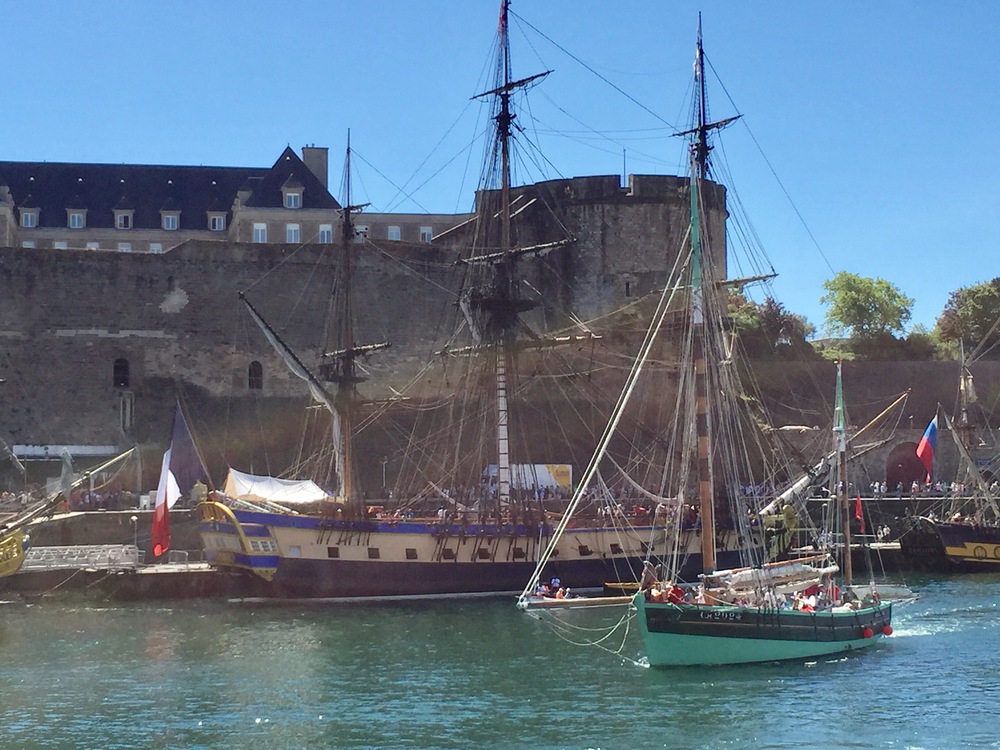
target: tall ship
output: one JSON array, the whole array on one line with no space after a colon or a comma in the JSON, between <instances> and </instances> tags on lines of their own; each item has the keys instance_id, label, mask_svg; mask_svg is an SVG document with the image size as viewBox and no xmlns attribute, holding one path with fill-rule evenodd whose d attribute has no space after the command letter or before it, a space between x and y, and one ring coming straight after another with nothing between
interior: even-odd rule
<instances>
[{"instance_id":1,"label":"tall ship","mask_svg":"<svg viewBox=\"0 0 1000 750\"><path fill-rule=\"evenodd\" d=\"M900 539L900 550L909 567L919 570L956 573L1000 572L1000 489L995 481L998 459L994 440L986 440L976 423L977 399L969 361L963 358L955 417L951 417L939 405L915 451L925 467L927 487L941 478L935 471L935 451L938 440L939 418L943 418L944 433L953 441L958 457L958 470L945 491L935 500L928 501L920 514L906 517Z\"/></svg>"},{"instance_id":2,"label":"tall ship","mask_svg":"<svg viewBox=\"0 0 1000 750\"><path fill-rule=\"evenodd\" d=\"M544 558L517 601L522 609L552 623L557 633L585 634L591 643L609 651L617 632L638 628L650 667L737 664L814 658L867 648L891 633L892 604L883 600L874 586L860 596L852 593L851 508L847 494L847 423L839 363L836 374L836 399L831 445L834 523L832 545L818 546L813 556L775 560L771 542L777 520L803 503L802 490L814 477L795 478L796 470L774 443L774 431L732 318L733 303L748 281L725 276L725 265L712 261L715 252L705 219L713 147L711 137L737 118L709 121L705 77L700 17L695 58L691 128L681 133L689 141L690 213L684 252L649 329L646 346L637 356L617 411L583 479L601 475L610 487L621 477L640 486L653 502L666 509L666 522L650 546L640 590L632 597L554 598L545 589ZM676 393L675 406L667 410L643 409L646 440L636 436L630 458L615 458L612 434L626 428L627 402L651 393ZM682 509L695 505L701 532L700 571L692 584L675 554L685 519ZM610 609L607 632L595 627L573 631L567 623L575 610ZM776 498L764 500L745 490L766 480L788 486ZM727 532L738 537L739 559L734 564L718 552ZM675 368L656 368L655 362L673 352ZM548 550L555 555L558 532Z\"/></svg>"},{"instance_id":3,"label":"tall ship","mask_svg":"<svg viewBox=\"0 0 1000 750\"><path fill-rule=\"evenodd\" d=\"M329 439L324 446L278 478L230 469L226 484L201 505L200 531L208 561L218 569L240 573L250 595L289 598L394 597L518 593L545 554L544 574L575 590L638 582L651 541L663 528L664 516L633 488L621 486L609 497L598 485L582 487L587 499L570 520L564 512L575 485L573 466L586 462L598 437L588 442L580 402L566 393L591 379L563 353L592 346L601 336L580 320L552 332L540 332L528 320L540 301L525 294L519 264L573 244L572 236L559 236L528 244L521 241L526 200L512 186L513 145L524 128L516 124L515 98L541 81L548 71L517 79L512 73L508 35L508 1L501 2L494 87L477 97L490 101L493 132L474 218L463 229L471 241L453 264L460 277L451 306L456 322L412 387L376 401L360 397L367 367L391 342L358 342L353 319L358 303L351 283L358 255L367 245L358 242L350 193L350 145L345 173L340 253L327 330L332 334L318 365L310 365L292 350L245 294L246 310L292 371L305 382L314 403L309 413ZM358 436L379 428L399 467L393 486L372 493L359 486ZM692 514L672 553L692 576L701 568L701 526ZM721 559L735 564L739 552L734 534L717 551ZM597 391L589 403L606 414L615 399ZM445 385L434 391L426 385L433 371ZM586 454L573 457L571 444L586 444ZM558 543L549 549L556 527L563 527Z\"/></svg>"}]
</instances>

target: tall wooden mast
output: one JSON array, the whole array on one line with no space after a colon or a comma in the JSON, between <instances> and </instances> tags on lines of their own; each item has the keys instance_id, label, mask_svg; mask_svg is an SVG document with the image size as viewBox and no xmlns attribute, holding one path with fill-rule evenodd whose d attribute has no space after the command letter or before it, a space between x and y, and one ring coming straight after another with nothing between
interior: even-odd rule
<instances>
[{"instance_id":1,"label":"tall wooden mast","mask_svg":"<svg viewBox=\"0 0 1000 750\"><path fill-rule=\"evenodd\" d=\"M739 119L740 115L709 123L702 39L701 17L699 13L694 73L695 78L694 127L677 135L691 137L690 159L691 239L691 311L693 330L692 358L695 370L697 458L697 472L702 538L703 567L706 572L714 572L716 565L714 496L715 492L712 462L711 408L705 347L706 331L705 327L704 290L712 287L705 284L703 270L705 262L701 218L702 183L709 178L711 146L709 142L709 134L726 126Z\"/></svg>"},{"instance_id":2,"label":"tall wooden mast","mask_svg":"<svg viewBox=\"0 0 1000 750\"><path fill-rule=\"evenodd\" d=\"M353 253L356 246L352 213L364 207L351 205L351 158L350 131L348 131L344 178L344 189L338 273L339 279L339 305L336 312L337 350L323 353L321 372L325 380L336 384L337 388L333 401L334 409L332 435L335 469L339 490L336 495L356 504L360 502L360 493L355 480L356 465L353 450L353 441L358 394L357 384L367 379L358 373L356 361L359 357L380 349L388 347L388 343L358 345L355 340L353 305Z\"/></svg>"},{"instance_id":3,"label":"tall wooden mast","mask_svg":"<svg viewBox=\"0 0 1000 750\"><path fill-rule=\"evenodd\" d=\"M714 500L714 480L711 461L712 443L707 365L705 357L705 326L702 263L702 254L700 205L702 180L707 176L709 147L708 142L707 106L703 70L703 54L700 15L694 68L696 89L695 113L696 127L692 133L690 192L691 206L691 311L693 330L693 350L696 402L697 471L701 528L703 571L712 572L716 569L716 546Z\"/></svg>"},{"instance_id":4,"label":"tall wooden mast","mask_svg":"<svg viewBox=\"0 0 1000 750\"><path fill-rule=\"evenodd\" d=\"M509 440L508 381L520 314L534 307L535 303L520 298L517 287L516 268L518 255L515 251L511 223L511 151L512 125L515 118L511 105L511 93L548 75L548 71L518 80L512 80L508 26L509 0L502 0L498 25L498 78L496 87L473 98L496 97L497 107L495 141L500 157L500 205L497 213L500 220L500 252L488 259L493 268L488 290L473 291L468 300L481 314L482 330L477 332L489 344L496 345L495 378L495 398L497 477L497 501L500 510L510 505L511 465ZM487 212L494 210L490 206L485 206Z\"/></svg>"}]
</instances>

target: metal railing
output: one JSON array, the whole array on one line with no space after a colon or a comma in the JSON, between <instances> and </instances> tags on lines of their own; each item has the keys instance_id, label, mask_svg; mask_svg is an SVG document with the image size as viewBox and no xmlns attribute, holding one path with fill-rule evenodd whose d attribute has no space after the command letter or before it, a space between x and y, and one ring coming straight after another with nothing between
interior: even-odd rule
<instances>
[{"instance_id":1,"label":"metal railing","mask_svg":"<svg viewBox=\"0 0 1000 750\"><path fill-rule=\"evenodd\" d=\"M38 571L58 569L93 568L108 570L124 570L137 568L141 561L141 554L136 545L75 545L77 546L33 547L27 550L21 571Z\"/></svg>"}]
</instances>

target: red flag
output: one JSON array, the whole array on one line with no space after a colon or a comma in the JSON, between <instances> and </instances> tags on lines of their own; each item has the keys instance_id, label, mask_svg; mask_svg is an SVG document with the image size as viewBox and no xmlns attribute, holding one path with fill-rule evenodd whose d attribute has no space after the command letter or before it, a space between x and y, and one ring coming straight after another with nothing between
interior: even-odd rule
<instances>
[{"instance_id":1,"label":"red flag","mask_svg":"<svg viewBox=\"0 0 1000 750\"><path fill-rule=\"evenodd\" d=\"M854 518L860 522L860 533L865 534L865 527L862 503L860 495L859 493L856 498Z\"/></svg>"}]
</instances>

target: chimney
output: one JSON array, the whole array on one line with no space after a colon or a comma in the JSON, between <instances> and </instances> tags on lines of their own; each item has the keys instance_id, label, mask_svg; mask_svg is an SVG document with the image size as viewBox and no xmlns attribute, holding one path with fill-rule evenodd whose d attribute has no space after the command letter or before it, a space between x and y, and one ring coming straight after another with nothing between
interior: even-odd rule
<instances>
[{"instance_id":1,"label":"chimney","mask_svg":"<svg viewBox=\"0 0 1000 750\"><path fill-rule=\"evenodd\" d=\"M328 148L312 145L302 147L302 159L305 164L318 179L325 188L329 189L328 180Z\"/></svg>"}]
</instances>

